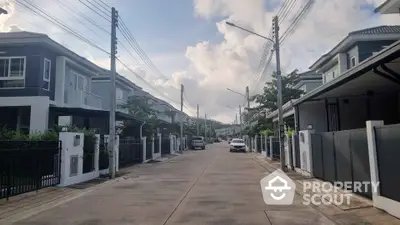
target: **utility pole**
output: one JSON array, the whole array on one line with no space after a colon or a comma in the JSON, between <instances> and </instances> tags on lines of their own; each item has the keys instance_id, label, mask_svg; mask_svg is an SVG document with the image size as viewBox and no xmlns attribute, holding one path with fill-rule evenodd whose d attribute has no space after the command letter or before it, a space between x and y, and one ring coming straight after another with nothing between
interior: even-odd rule
<instances>
[{"instance_id":1,"label":"utility pole","mask_svg":"<svg viewBox=\"0 0 400 225\"><path fill-rule=\"evenodd\" d=\"M235 117L235 123L237 126L238 122L238 116L236 112Z\"/></svg>"},{"instance_id":2,"label":"utility pole","mask_svg":"<svg viewBox=\"0 0 400 225\"><path fill-rule=\"evenodd\" d=\"M116 87L115 83L116 77L116 62L117 44L116 29L118 25L118 13L113 6L112 8L111 23L111 64L110 68L111 74L110 73L111 96L111 102L109 116L109 136L108 141L109 163L109 178L115 178L115 152L114 147L115 149L116 135L115 119L116 101Z\"/></svg>"},{"instance_id":3,"label":"utility pole","mask_svg":"<svg viewBox=\"0 0 400 225\"><path fill-rule=\"evenodd\" d=\"M250 99L249 86L246 86L246 92L247 104L248 110L250 107Z\"/></svg>"},{"instance_id":4,"label":"utility pole","mask_svg":"<svg viewBox=\"0 0 400 225\"><path fill-rule=\"evenodd\" d=\"M278 123L279 135L280 157L281 169L282 171L286 171L286 165L284 146L284 128L283 124L282 105L282 80L280 64L280 53L279 32L279 27L278 16L275 16L273 20L273 33L275 37L275 46L276 60L277 72L276 70L277 78L277 90L278 94L277 98L278 112Z\"/></svg>"},{"instance_id":5,"label":"utility pole","mask_svg":"<svg viewBox=\"0 0 400 225\"><path fill-rule=\"evenodd\" d=\"M185 85L181 84L181 112L182 116L181 114L180 127L180 150L183 151L183 102L184 90L184 86Z\"/></svg>"},{"instance_id":6,"label":"utility pole","mask_svg":"<svg viewBox=\"0 0 400 225\"><path fill-rule=\"evenodd\" d=\"M196 122L197 130L197 136L201 135L200 134L199 127L199 104L197 104L197 118Z\"/></svg>"},{"instance_id":7,"label":"utility pole","mask_svg":"<svg viewBox=\"0 0 400 225\"><path fill-rule=\"evenodd\" d=\"M241 105L239 105L239 119L240 133L240 137L238 138L242 138L242 120L241 109Z\"/></svg>"},{"instance_id":8,"label":"utility pole","mask_svg":"<svg viewBox=\"0 0 400 225\"><path fill-rule=\"evenodd\" d=\"M204 136L205 140L207 138L207 134L206 136L207 132L207 115L205 112L205 117L204 124L205 122Z\"/></svg>"}]
</instances>

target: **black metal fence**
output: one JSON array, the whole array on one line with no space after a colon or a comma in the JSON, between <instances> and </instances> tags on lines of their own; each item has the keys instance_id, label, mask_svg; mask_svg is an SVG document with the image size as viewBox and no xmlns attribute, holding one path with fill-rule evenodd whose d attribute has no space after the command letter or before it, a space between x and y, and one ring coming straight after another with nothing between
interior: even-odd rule
<instances>
[{"instance_id":1,"label":"black metal fence","mask_svg":"<svg viewBox=\"0 0 400 225\"><path fill-rule=\"evenodd\" d=\"M154 143L154 150L155 148L154 153L156 154L160 153L160 144L159 143L160 139L157 135L157 138L155 138Z\"/></svg>"},{"instance_id":2,"label":"black metal fence","mask_svg":"<svg viewBox=\"0 0 400 225\"><path fill-rule=\"evenodd\" d=\"M95 167L94 165L95 155L95 147L96 137L88 135L86 135L84 136L83 155L83 173L88 173L94 171Z\"/></svg>"},{"instance_id":3,"label":"black metal fence","mask_svg":"<svg viewBox=\"0 0 400 225\"><path fill-rule=\"evenodd\" d=\"M379 186L381 195L387 198L392 199L396 201L400 201L400 194L399 190L400 184L400 177L397 173L398 169L397 165L400 157L400 127L399 123L394 125L390 125L379 127L375 127L376 150L377 156L378 177L380 182Z\"/></svg>"},{"instance_id":4,"label":"black metal fence","mask_svg":"<svg viewBox=\"0 0 400 225\"><path fill-rule=\"evenodd\" d=\"M336 181L345 182L364 182L362 181L370 182L370 172L368 148L366 130L364 129L356 129L354 130L350 130L331 132L319 133L311 135L312 143L312 160L314 176L321 179L332 182ZM354 190L359 194L363 195L367 197L371 197L371 187L369 183L369 186L360 191Z\"/></svg>"},{"instance_id":5,"label":"black metal fence","mask_svg":"<svg viewBox=\"0 0 400 225\"><path fill-rule=\"evenodd\" d=\"M146 141L146 160L152 159L153 158L152 149L152 143L154 143L150 140L152 139Z\"/></svg>"},{"instance_id":6,"label":"black metal fence","mask_svg":"<svg viewBox=\"0 0 400 225\"><path fill-rule=\"evenodd\" d=\"M279 138L275 137L273 137L272 140L272 150L271 148L272 155L272 159L280 159L280 153L279 142Z\"/></svg>"},{"instance_id":7,"label":"black metal fence","mask_svg":"<svg viewBox=\"0 0 400 225\"><path fill-rule=\"evenodd\" d=\"M294 165L296 168L300 168L300 151L299 140L299 136L298 134L294 134L293 137L293 147L294 147L293 151L294 157L293 155Z\"/></svg>"},{"instance_id":8,"label":"black metal fence","mask_svg":"<svg viewBox=\"0 0 400 225\"><path fill-rule=\"evenodd\" d=\"M162 138L161 151L162 154L170 154L170 139L168 138Z\"/></svg>"},{"instance_id":9,"label":"black metal fence","mask_svg":"<svg viewBox=\"0 0 400 225\"><path fill-rule=\"evenodd\" d=\"M28 192L41 189L42 188L56 185L60 183L60 151L61 145L59 141L0 141L0 198L6 198Z\"/></svg>"},{"instance_id":10,"label":"black metal fence","mask_svg":"<svg viewBox=\"0 0 400 225\"><path fill-rule=\"evenodd\" d=\"M266 153L267 157L271 157L271 155L270 148L271 150L270 145L270 140L268 136L266 144Z\"/></svg>"},{"instance_id":11,"label":"black metal fence","mask_svg":"<svg viewBox=\"0 0 400 225\"><path fill-rule=\"evenodd\" d=\"M105 139L104 135L100 135L99 146L99 169L101 170L108 169L109 167L109 155L107 149L108 144L107 139Z\"/></svg>"},{"instance_id":12,"label":"black metal fence","mask_svg":"<svg viewBox=\"0 0 400 225\"><path fill-rule=\"evenodd\" d=\"M259 135L256 139L256 151L260 153L261 153L261 149L262 147L261 144L262 146L262 141L260 136Z\"/></svg>"},{"instance_id":13,"label":"black metal fence","mask_svg":"<svg viewBox=\"0 0 400 225\"><path fill-rule=\"evenodd\" d=\"M119 146L119 165L120 167L124 167L132 165L137 163L141 163L143 158L143 150L142 145L140 140L128 139L120 139Z\"/></svg>"}]
</instances>

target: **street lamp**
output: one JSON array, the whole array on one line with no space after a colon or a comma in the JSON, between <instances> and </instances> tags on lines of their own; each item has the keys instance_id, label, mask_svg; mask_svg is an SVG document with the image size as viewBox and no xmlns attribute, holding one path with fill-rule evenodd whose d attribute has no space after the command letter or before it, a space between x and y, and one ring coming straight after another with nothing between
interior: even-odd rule
<instances>
[{"instance_id":1,"label":"street lamp","mask_svg":"<svg viewBox=\"0 0 400 225\"><path fill-rule=\"evenodd\" d=\"M280 63L279 29L278 16L273 17L273 35L275 36L275 40L259 34L230 22L226 22L227 25L237 28L257 36L267 40L273 43L274 48L276 55L276 63L277 69L276 73L277 77L277 97L278 115L279 139L280 153L280 157L281 169L286 172L285 162L286 164L285 158L284 143L284 129L283 125L282 102L282 81Z\"/></svg>"},{"instance_id":2,"label":"street lamp","mask_svg":"<svg viewBox=\"0 0 400 225\"><path fill-rule=\"evenodd\" d=\"M233 90L229 88L227 88L227 90L242 96L246 98L246 96L245 95Z\"/></svg>"}]
</instances>

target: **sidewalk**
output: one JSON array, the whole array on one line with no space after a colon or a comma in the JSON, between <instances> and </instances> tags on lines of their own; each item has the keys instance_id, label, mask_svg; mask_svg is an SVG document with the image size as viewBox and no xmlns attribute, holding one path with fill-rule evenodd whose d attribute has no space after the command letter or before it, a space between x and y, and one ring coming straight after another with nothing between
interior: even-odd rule
<instances>
[{"instance_id":1,"label":"sidewalk","mask_svg":"<svg viewBox=\"0 0 400 225\"><path fill-rule=\"evenodd\" d=\"M400 225L400 220L372 206L372 201L357 195L353 194L350 200L350 205L309 205L314 209L333 222L337 224L346 225L344 224L354 225L358 224L369 225ZM287 174L296 184L296 194L300 197L300 201L304 193L303 187L303 183L305 180L310 181L323 183L324 182L313 178L309 178L290 170ZM271 161L258 154L254 154L254 161L257 163L269 173L281 168L279 161ZM301 201L294 204L300 207L304 207ZM329 194L335 195L333 192Z\"/></svg>"}]
</instances>

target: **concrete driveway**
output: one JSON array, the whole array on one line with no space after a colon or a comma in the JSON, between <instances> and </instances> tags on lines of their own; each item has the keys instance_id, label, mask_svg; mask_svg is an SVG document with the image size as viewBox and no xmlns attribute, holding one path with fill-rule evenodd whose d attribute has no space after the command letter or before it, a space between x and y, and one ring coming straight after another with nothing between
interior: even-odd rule
<instances>
[{"instance_id":1,"label":"concrete driveway","mask_svg":"<svg viewBox=\"0 0 400 225\"><path fill-rule=\"evenodd\" d=\"M127 175L118 182L103 187L84 196L36 215L27 219L14 223L18 225L66 225L70 224L79 225L126 225L130 224L147 225L207 224L230 225L242 224L246 225L265 224L334 224L308 207L273 207L265 205L262 198L259 180L265 176L264 169L255 162L252 154L236 153L229 153L228 145L220 143L208 146L206 150L190 151L180 156L164 162L143 167Z\"/></svg>"}]
</instances>

